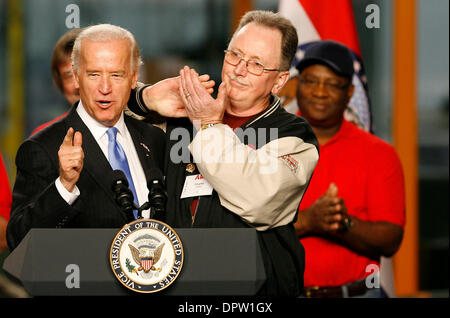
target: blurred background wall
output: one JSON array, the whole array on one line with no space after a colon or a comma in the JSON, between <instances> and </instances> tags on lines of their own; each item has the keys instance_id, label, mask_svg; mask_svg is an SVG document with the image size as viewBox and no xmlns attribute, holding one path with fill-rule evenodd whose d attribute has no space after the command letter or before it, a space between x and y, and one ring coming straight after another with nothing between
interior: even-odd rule
<instances>
[{"instance_id":1,"label":"blurred background wall","mask_svg":"<svg viewBox=\"0 0 450 318\"><path fill-rule=\"evenodd\" d=\"M200 73L208 73L219 84L223 53L233 29L237 7L278 11L278 0L233 1L229 0L57 0L0 0L0 148L13 186L15 175L14 156L19 145L37 126L58 116L68 109L63 97L53 85L50 70L50 56L57 39L75 22L73 7L79 8L79 23L81 27L99 23L109 23L121 26L131 31L138 41L145 64L141 69L140 80L147 83L152 83L170 76L176 76L183 65L190 65ZM417 77L416 82L419 163L418 222L419 290L448 297L449 207L448 203L449 153L449 0L407 0L416 6ZM392 105L393 85L392 72L393 44L393 4L397 0L352 0L353 7L369 88L375 134L389 142L393 142L393 116ZM380 9L380 27L373 29L366 28L365 21L367 14L366 9L369 4L376 4Z\"/></svg>"}]
</instances>

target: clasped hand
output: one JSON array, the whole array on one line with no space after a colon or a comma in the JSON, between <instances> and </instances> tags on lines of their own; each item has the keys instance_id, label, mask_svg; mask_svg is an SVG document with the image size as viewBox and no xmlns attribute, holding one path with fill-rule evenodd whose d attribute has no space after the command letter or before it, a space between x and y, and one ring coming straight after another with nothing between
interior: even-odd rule
<instances>
[{"instance_id":1,"label":"clasped hand","mask_svg":"<svg viewBox=\"0 0 450 318\"><path fill-rule=\"evenodd\" d=\"M338 187L333 183L331 183L325 194L318 199L307 209L301 213L301 217L305 219L302 220L309 230L311 232L322 234L335 234L344 228L344 220L348 215L344 200L338 196Z\"/></svg>"},{"instance_id":2,"label":"clasped hand","mask_svg":"<svg viewBox=\"0 0 450 318\"><path fill-rule=\"evenodd\" d=\"M222 83L218 89L217 99L213 98L201 82L198 74L195 70L191 69L186 65L180 72L179 81L180 79L179 92L180 96L185 106L186 111L189 118L196 128L198 129L201 125L213 123L221 123L223 118L225 108L226 96L225 83Z\"/></svg>"}]
</instances>

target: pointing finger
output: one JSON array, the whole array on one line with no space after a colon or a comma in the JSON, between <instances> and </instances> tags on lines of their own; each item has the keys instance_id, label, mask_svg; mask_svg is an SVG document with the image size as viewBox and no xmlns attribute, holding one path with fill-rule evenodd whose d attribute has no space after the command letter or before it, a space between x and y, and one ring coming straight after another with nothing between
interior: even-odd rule
<instances>
[{"instance_id":1,"label":"pointing finger","mask_svg":"<svg viewBox=\"0 0 450 318\"><path fill-rule=\"evenodd\" d=\"M70 127L67 132L64 138L62 145L68 146L72 146L74 130L72 127Z\"/></svg>"},{"instance_id":2,"label":"pointing finger","mask_svg":"<svg viewBox=\"0 0 450 318\"><path fill-rule=\"evenodd\" d=\"M78 131L76 132L75 133L73 145L76 146L82 146L82 136L81 132Z\"/></svg>"}]
</instances>

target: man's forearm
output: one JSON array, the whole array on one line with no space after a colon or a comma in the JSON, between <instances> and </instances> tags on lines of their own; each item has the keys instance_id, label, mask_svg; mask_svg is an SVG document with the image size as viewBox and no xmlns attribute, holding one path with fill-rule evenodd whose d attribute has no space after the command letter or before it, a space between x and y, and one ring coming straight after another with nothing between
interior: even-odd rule
<instances>
[{"instance_id":1,"label":"man's forearm","mask_svg":"<svg viewBox=\"0 0 450 318\"><path fill-rule=\"evenodd\" d=\"M142 90L142 94L140 95L142 103L143 105L141 106L147 108L147 112L156 111L155 102L153 98L152 87L151 85L146 85L140 90Z\"/></svg>"},{"instance_id":2,"label":"man's forearm","mask_svg":"<svg viewBox=\"0 0 450 318\"><path fill-rule=\"evenodd\" d=\"M302 238L308 236L310 233L309 226L307 225L307 221L305 217L301 214L304 212L300 212L298 215L297 220L294 224L294 226L296 233L299 238Z\"/></svg>"},{"instance_id":3,"label":"man's forearm","mask_svg":"<svg viewBox=\"0 0 450 318\"><path fill-rule=\"evenodd\" d=\"M346 232L341 225L334 230L315 230L311 222L318 222L310 219L312 214L311 207L299 213L297 221L294 225L297 235L301 238L313 235L317 235L343 245L358 253L377 260L381 256L391 256L398 250L403 236L403 230L400 226L387 222L382 222L364 221L358 218L351 216L353 225ZM338 221L333 224L338 224Z\"/></svg>"},{"instance_id":4,"label":"man's forearm","mask_svg":"<svg viewBox=\"0 0 450 318\"><path fill-rule=\"evenodd\" d=\"M336 238L341 241L351 249L366 256L377 259L381 256L392 256L398 249L402 240L403 234L403 228L397 225L387 222L364 221L358 218L351 216L353 225L350 229L344 232L336 232Z\"/></svg>"},{"instance_id":5,"label":"man's forearm","mask_svg":"<svg viewBox=\"0 0 450 318\"><path fill-rule=\"evenodd\" d=\"M150 112L149 107L150 103L152 103L151 99L151 95L149 92L151 86L139 82L137 87L131 91L129 99L127 105L129 109L134 113L140 116L146 116ZM146 98L145 95L149 95Z\"/></svg>"}]
</instances>

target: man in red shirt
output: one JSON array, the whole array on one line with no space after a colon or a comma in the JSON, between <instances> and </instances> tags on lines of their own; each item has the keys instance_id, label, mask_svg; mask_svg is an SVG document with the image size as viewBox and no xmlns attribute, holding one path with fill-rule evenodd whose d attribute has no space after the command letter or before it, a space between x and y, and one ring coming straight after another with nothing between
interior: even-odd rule
<instances>
[{"instance_id":1,"label":"man in red shirt","mask_svg":"<svg viewBox=\"0 0 450 318\"><path fill-rule=\"evenodd\" d=\"M398 249L402 240L405 221L405 199L403 171L398 157L393 147L379 138L366 132L344 119L344 111L353 93L352 77L354 72L352 58L348 49L339 43L328 41L322 41L309 47L297 67L299 71L299 83L297 93L299 112L310 124L319 141L320 149L320 157L309 186L300 205L298 219L295 225L297 233L305 249L306 266L304 276L305 289L303 294L307 297L381 297L381 290L373 277L378 270L381 256L392 256Z\"/></svg>"},{"instance_id":2,"label":"man in red shirt","mask_svg":"<svg viewBox=\"0 0 450 318\"><path fill-rule=\"evenodd\" d=\"M8 177L3 161L1 154L0 155L0 253L7 247L6 238L6 227L9 219L12 200L12 196L10 187Z\"/></svg>"},{"instance_id":3,"label":"man in red shirt","mask_svg":"<svg viewBox=\"0 0 450 318\"><path fill-rule=\"evenodd\" d=\"M75 83L72 72L72 67L71 56L75 39L82 30L83 29L71 29L60 38L56 44L53 51L51 61L51 69L54 83L58 89L64 96L70 106L80 99L79 90L75 87ZM66 116L67 112L37 127L32 133L33 134L41 130L56 121Z\"/></svg>"}]
</instances>

